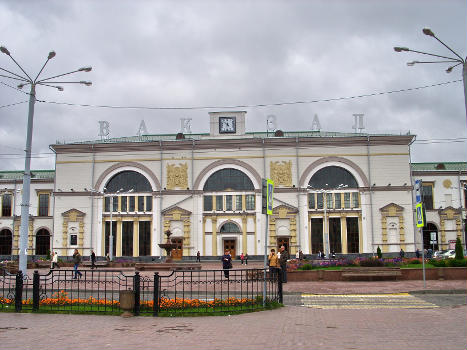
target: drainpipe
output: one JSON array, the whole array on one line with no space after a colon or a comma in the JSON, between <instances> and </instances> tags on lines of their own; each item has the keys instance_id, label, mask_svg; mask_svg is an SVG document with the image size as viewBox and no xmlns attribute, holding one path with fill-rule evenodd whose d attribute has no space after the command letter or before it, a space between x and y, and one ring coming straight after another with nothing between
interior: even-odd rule
<instances>
[{"instance_id":1,"label":"drainpipe","mask_svg":"<svg viewBox=\"0 0 467 350\"><path fill-rule=\"evenodd\" d=\"M367 135L367 158L368 170L368 174L370 189L370 213L371 233L371 251L374 256L374 229L373 214L373 210L372 189L371 169L370 156L370 135Z\"/></svg>"},{"instance_id":2,"label":"drainpipe","mask_svg":"<svg viewBox=\"0 0 467 350\"><path fill-rule=\"evenodd\" d=\"M299 140L297 135L296 140L296 164L297 186L297 196L298 208L299 220L297 234L297 240L298 250L302 249L301 248L301 232L303 220L301 213L301 188L299 182L300 177L299 160Z\"/></svg>"},{"instance_id":3,"label":"drainpipe","mask_svg":"<svg viewBox=\"0 0 467 350\"><path fill-rule=\"evenodd\" d=\"M53 211L52 230L52 237L51 252L54 248L55 234L55 229L56 205L56 197L57 196L53 195ZM53 151L55 155L54 170L54 187L53 189L54 193L57 191L56 186L56 173L57 159L57 155L54 149L51 148L51 146L49 146L49 149L53 150ZM62 245L63 247L63 242Z\"/></svg>"},{"instance_id":4,"label":"drainpipe","mask_svg":"<svg viewBox=\"0 0 467 350\"><path fill-rule=\"evenodd\" d=\"M159 211L160 215L159 226L159 242L163 244L162 238L163 240L163 221L162 206L163 202L162 197L163 175L163 153L162 140L159 141L160 145L160 184L159 195L160 193L159 202ZM160 251L160 255L162 258L162 251Z\"/></svg>"}]
</instances>

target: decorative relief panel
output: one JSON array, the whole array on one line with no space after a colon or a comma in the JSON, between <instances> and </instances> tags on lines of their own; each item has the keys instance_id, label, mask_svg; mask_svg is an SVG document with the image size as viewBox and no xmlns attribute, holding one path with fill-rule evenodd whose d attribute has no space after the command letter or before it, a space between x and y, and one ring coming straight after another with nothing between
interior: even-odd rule
<instances>
[{"instance_id":1,"label":"decorative relief panel","mask_svg":"<svg viewBox=\"0 0 467 350\"><path fill-rule=\"evenodd\" d=\"M276 162L270 161L270 170L271 178L274 182L274 186L281 186L292 187L292 161L274 161Z\"/></svg>"},{"instance_id":2,"label":"decorative relief panel","mask_svg":"<svg viewBox=\"0 0 467 350\"><path fill-rule=\"evenodd\" d=\"M188 166L185 162L184 164L179 163L179 165L171 164L167 164L166 168L167 172L167 183L166 188L169 189L181 188L184 189L188 188Z\"/></svg>"}]
</instances>

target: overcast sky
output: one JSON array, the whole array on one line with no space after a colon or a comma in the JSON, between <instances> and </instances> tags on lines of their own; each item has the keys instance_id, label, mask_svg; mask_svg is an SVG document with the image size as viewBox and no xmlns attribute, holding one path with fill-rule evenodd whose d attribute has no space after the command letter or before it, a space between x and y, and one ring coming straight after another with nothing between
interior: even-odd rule
<instances>
[{"instance_id":1,"label":"overcast sky","mask_svg":"<svg viewBox=\"0 0 467 350\"><path fill-rule=\"evenodd\" d=\"M422 55L394 52L393 47L398 46L448 56L454 56L436 40L422 33L422 28L430 27L436 35L464 58L467 53L467 6L465 0L359 1L133 1L20 1L0 0L0 42L33 78L38 74L50 50L57 52L40 76L45 78L87 66L94 67L91 73L78 73L67 80L92 80L93 86L66 85L63 92L41 86L37 88L38 101L35 106L32 169L54 169L54 156L48 147L57 141L66 142L99 139L99 120L110 122L110 137L135 136L143 119L150 134L180 132L180 118L192 118L192 132L209 132L208 112L225 110L227 106L270 104L331 99L422 87L462 79L462 66L456 67L451 74L445 74L448 63L407 66L408 61L428 59ZM267 115L277 116L277 127L285 131L310 130L316 113L323 131L352 132L353 113L365 114L365 133L413 133L419 139L411 148L413 162L467 161L467 124L462 81L429 88L336 101L275 106L238 108L247 111L247 131L265 131ZM28 104L8 105L28 100L28 95L12 88L18 84L0 76L0 170L23 170ZM153 107L219 107L210 109L114 109L55 104L49 102L97 105ZM7 55L0 54L0 68L23 74Z\"/></svg>"}]
</instances>

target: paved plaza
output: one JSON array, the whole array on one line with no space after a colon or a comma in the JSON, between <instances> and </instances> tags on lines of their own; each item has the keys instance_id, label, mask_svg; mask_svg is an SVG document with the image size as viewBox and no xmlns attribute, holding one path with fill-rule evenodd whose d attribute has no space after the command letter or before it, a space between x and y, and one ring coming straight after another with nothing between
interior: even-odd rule
<instances>
[{"instance_id":1,"label":"paved plaza","mask_svg":"<svg viewBox=\"0 0 467 350\"><path fill-rule=\"evenodd\" d=\"M290 282L284 285L284 307L276 310L226 316L164 318L144 317L123 318L116 316L13 313L0 313L0 349L74 349L246 349L418 349L454 349L465 350L467 346L467 280L428 280L424 289L423 281L332 282ZM203 264L203 268L214 268L214 264ZM248 267L260 267L255 263Z\"/></svg>"}]
</instances>

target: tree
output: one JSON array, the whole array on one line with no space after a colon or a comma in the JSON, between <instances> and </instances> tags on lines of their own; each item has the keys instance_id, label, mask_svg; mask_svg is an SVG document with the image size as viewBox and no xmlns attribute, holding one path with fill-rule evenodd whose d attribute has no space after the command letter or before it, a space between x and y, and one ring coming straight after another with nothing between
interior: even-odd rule
<instances>
[{"instance_id":1,"label":"tree","mask_svg":"<svg viewBox=\"0 0 467 350\"><path fill-rule=\"evenodd\" d=\"M463 252L463 248L459 237L458 236L456 240L455 251L455 259L458 260L463 260L464 258Z\"/></svg>"},{"instance_id":2,"label":"tree","mask_svg":"<svg viewBox=\"0 0 467 350\"><path fill-rule=\"evenodd\" d=\"M377 250L377 255L380 260L382 257L382 253L380 248L378 245Z\"/></svg>"}]
</instances>

